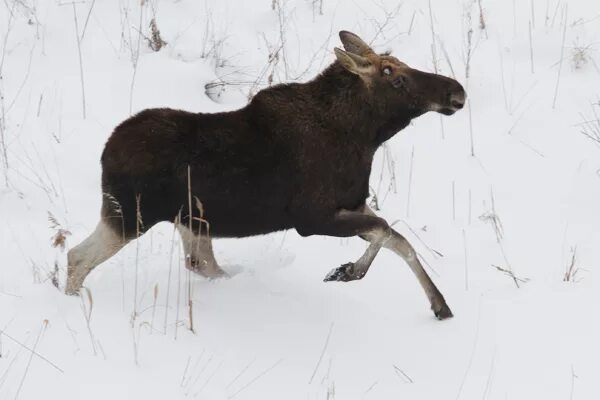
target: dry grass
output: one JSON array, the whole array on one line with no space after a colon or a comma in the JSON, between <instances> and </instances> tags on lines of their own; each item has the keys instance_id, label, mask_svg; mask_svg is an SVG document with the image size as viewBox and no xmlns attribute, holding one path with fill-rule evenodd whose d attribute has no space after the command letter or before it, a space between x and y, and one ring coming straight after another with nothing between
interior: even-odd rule
<instances>
[{"instance_id":1,"label":"dry grass","mask_svg":"<svg viewBox=\"0 0 600 400\"><path fill-rule=\"evenodd\" d=\"M588 64L594 62L592 54L595 50L594 48L594 44L583 45L576 41L571 49L571 55L570 59L572 68L576 70L582 69Z\"/></svg>"},{"instance_id":2,"label":"dry grass","mask_svg":"<svg viewBox=\"0 0 600 400\"><path fill-rule=\"evenodd\" d=\"M62 251L65 251L67 236L71 236L71 232L63 227L58 221L56 217L48 210L48 219L50 223L50 228L54 230L55 232L51 239L51 244L53 248L58 248Z\"/></svg>"},{"instance_id":3,"label":"dry grass","mask_svg":"<svg viewBox=\"0 0 600 400\"><path fill-rule=\"evenodd\" d=\"M85 296L80 296L81 304L81 308L86 322L86 326L90 339L94 355L98 355L97 354L96 340L91 327L91 321L92 313L94 305L93 298L91 291L87 287L82 287L81 294L85 293Z\"/></svg>"},{"instance_id":4,"label":"dry grass","mask_svg":"<svg viewBox=\"0 0 600 400\"><path fill-rule=\"evenodd\" d=\"M519 283L526 283L530 280L527 278L520 278L516 276L512 270L496 265L492 265L492 267L501 272L507 276L509 276L515 283L517 287L519 287Z\"/></svg>"},{"instance_id":5,"label":"dry grass","mask_svg":"<svg viewBox=\"0 0 600 400\"><path fill-rule=\"evenodd\" d=\"M595 103L591 103L591 115L585 115L580 112L580 115L582 122L578 124L581 134L582 134L591 140L597 145L600 145L600 96Z\"/></svg>"},{"instance_id":6,"label":"dry grass","mask_svg":"<svg viewBox=\"0 0 600 400\"><path fill-rule=\"evenodd\" d=\"M565 272L563 276L563 282L571 282L576 283L580 280L578 278L580 274L581 269L577 265L577 249L575 246L571 251L571 258L566 268Z\"/></svg>"},{"instance_id":7,"label":"dry grass","mask_svg":"<svg viewBox=\"0 0 600 400\"><path fill-rule=\"evenodd\" d=\"M154 51L156 52L160 51L163 47L167 45L167 42L163 40L161 36L160 31L157 26L156 19L152 18L149 25L151 33L150 38L146 38L148 42L148 46Z\"/></svg>"}]
</instances>

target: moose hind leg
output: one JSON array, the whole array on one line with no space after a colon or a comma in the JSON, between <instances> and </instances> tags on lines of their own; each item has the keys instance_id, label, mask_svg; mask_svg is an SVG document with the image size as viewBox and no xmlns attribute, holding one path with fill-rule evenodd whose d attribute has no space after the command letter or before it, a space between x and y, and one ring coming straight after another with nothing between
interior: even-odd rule
<instances>
[{"instance_id":1,"label":"moose hind leg","mask_svg":"<svg viewBox=\"0 0 600 400\"><path fill-rule=\"evenodd\" d=\"M181 236L184 248L186 260L186 268L207 278L215 278L226 277L229 275L220 268L214 256L212 245L212 241L210 237L195 233L186 226L182 224L177 224L177 228Z\"/></svg>"},{"instance_id":2,"label":"moose hind leg","mask_svg":"<svg viewBox=\"0 0 600 400\"><path fill-rule=\"evenodd\" d=\"M85 279L88 275L95 267L108 259L118 252L128 241L123 239L123 237L113 230L113 228L102 219L98 224L93 233L82 242L68 252L67 284L64 292L69 295L76 295L81 288Z\"/></svg>"}]
</instances>

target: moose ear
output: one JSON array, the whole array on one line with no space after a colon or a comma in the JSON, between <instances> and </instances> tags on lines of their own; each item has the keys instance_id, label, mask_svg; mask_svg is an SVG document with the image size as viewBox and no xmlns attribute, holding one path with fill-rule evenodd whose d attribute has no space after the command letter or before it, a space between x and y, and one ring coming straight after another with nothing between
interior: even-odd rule
<instances>
[{"instance_id":1,"label":"moose ear","mask_svg":"<svg viewBox=\"0 0 600 400\"><path fill-rule=\"evenodd\" d=\"M362 77L366 77L374 72L375 68L368 58L357 55L353 53L347 52L336 47L335 46L334 51L337 59L344 68L350 72Z\"/></svg>"},{"instance_id":2,"label":"moose ear","mask_svg":"<svg viewBox=\"0 0 600 400\"><path fill-rule=\"evenodd\" d=\"M363 41L360 37L355 34L348 31L340 31L339 34L340 39L346 51L358 55L364 56L370 53L374 53L368 44Z\"/></svg>"}]
</instances>

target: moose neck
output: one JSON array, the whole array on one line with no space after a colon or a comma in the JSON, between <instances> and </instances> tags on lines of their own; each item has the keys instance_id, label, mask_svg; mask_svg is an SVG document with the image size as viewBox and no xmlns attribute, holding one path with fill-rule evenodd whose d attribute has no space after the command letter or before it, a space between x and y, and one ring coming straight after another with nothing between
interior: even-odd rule
<instances>
[{"instance_id":1,"label":"moose neck","mask_svg":"<svg viewBox=\"0 0 600 400\"><path fill-rule=\"evenodd\" d=\"M311 95L322 114L326 116L328 125L333 125L340 134L345 136L344 139L354 142L374 143L376 135L373 123L375 119L379 119L368 89L359 77L345 70L339 63L335 62L326 69L317 77L307 84Z\"/></svg>"}]
</instances>

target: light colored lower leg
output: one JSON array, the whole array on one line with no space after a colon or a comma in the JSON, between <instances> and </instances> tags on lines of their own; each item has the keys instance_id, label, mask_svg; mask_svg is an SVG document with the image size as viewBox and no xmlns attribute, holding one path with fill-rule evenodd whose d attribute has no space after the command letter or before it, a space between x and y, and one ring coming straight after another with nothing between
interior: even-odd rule
<instances>
[{"instance_id":1,"label":"light colored lower leg","mask_svg":"<svg viewBox=\"0 0 600 400\"><path fill-rule=\"evenodd\" d=\"M186 257L186 266L187 268L204 276L212 278L226 276L226 274L219 266L214 256L212 245L212 241L210 237L195 234L186 225L178 224L177 228L181 236Z\"/></svg>"},{"instance_id":2,"label":"light colored lower leg","mask_svg":"<svg viewBox=\"0 0 600 400\"><path fill-rule=\"evenodd\" d=\"M119 235L110 228L104 221L100 221L93 233L82 242L68 252L68 272L67 283L65 291L68 294L75 294L79 292L86 277L94 268L118 252L127 242Z\"/></svg>"},{"instance_id":3,"label":"light colored lower leg","mask_svg":"<svg viewBox=\"0 0 600 400\"><path fill-rule=\"evenodd\" d=\"M385 247L393 251L404 259L414 274L425 291L429 299L433 302L440 294L438 290L425 270L420 262L412 245L401 235L397 232L394 231L390 240L386 243Z\"/></svg>"},{"instance_id":4,"label":"light colored lower leg","mask_svg":"<svg viewBox=\"0 0 600 400\"><path fill-rule=\"evenodd\" d=\"M391 235L390 228L386 229L377 229L372 231L365 235L368 239L370 243L367 249L362 255L354 264L354 274L362 278L367 272L379 251L386 243L390 239Z\"/></svg>"},{"instance_id":5,"label":"light colored lower leg","mask_svg":"<svg viewBox=\"0 0 600 400\"><path fill-rule=\"evenodd\" d=\"M447 306L443 297L423 267L417 256L415 249L412 246L403 236L390 227L391 235L388 240L384 242L384 247L391 250L404 259L418 280L426 294L435 312ZM376 215L370 208L365 206L363 213L370 215ZM366 240L371 240L367 236Z\"/></svg>"},{"instance_id":6,"label":"light colored lower leg","mask_svg":"<svg viewBox=\"0 0 600 400\"><path fill-rule=\"evenodd\" d=\"M386 224L382 224L382 226L378 226L367 232L362 233L361 236L370 242L369 246L357 261L353 263L348 263L334 269L327 274L324 281L349 281L361 279L365 276L378 253L390 237L391 233L391 229ZM338 214L342 217L346 214L356 214L356 211L341 210Z\"/></svg>"}]
</instances>

